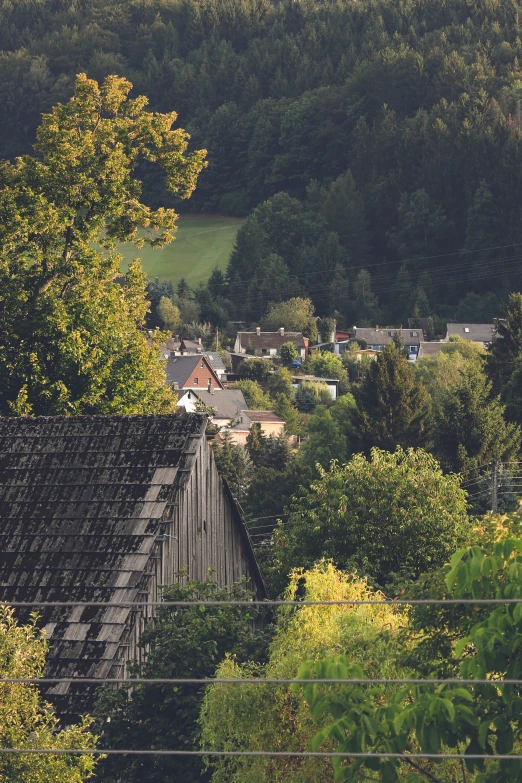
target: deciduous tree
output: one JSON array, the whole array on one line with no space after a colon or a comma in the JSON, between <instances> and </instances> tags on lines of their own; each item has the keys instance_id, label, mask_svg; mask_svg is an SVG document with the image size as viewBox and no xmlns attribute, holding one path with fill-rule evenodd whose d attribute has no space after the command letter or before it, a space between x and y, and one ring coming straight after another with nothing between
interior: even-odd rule
<instances>
[{"instance_id":1,"label":"deciduous tree","mask_svg":"<svg viewBox=\"0 0 522 783\"><path fill-rule=\"evenodd\" d=\"M292 501L290 518L278 535L274 552L280 574L285 575L291 566L308 567L322 557L331 558L338 567L348 570L352 567L360 568L384 585L394 573L413 578L436 564L442 565L465 535L467 519L465 492L460 487L459 477L454 475L445 476L436 460L424 451L411 449L404 451L399 448L394 453L373 449L369 460L359 453L343 466L333 464L329 470L321 470L319 479Z\"/></svg>"},{"instance_id":2,"label":"deciduous tree","mask_svg":"<svg viewBox=\"0 0 522 783\"><path fill-rule=\"evenodd\" d=\"M0 316L0 410L5 414L139 413L172 409L172 395L164 386L164 371L158 359L158 344L149 345L140 329L147 311L144 276L138 261L132 263L122 286L116 279L121 259L115 250L118 240L159 246L172 240L176 222L175 211L161 208L154 211L140 201L141 186L135 171L142 162L157 164L164 169L170 190L179 197L188 197L194 189L206 153L199 151L187 153L188 137L182 129L171 129L177 114L154 114L145 111L146 97L128 98L132 85L124 79L109 76L101 86L79 74L73 98L43 117L33 156L27 155L0 166Z\"/></svg>"},{"instance_id":3,"label":"deciduous tree","mask_svg":"<svg viewBox=\"0 0 522 783\"><path fill-rule=\"evenodd\" d=\"M0 746L8 748L33 748L61 749L72 748L89 750L95 748L97 738L88 730L92 720L86 717L81 724L60 730L52 706L41 699L38 688L35 684L21 683L1 683L0 688ZM5 678L39 678L43 676L48 645L45 633L37 629L35 616L28 625L19 625L12 609L2 605L0 609L0 677ZM97 761L93 755L27 754L0 754L0 779L7 782L20 783L81 783L91 778Z\"/></svg>"}]
</instances>

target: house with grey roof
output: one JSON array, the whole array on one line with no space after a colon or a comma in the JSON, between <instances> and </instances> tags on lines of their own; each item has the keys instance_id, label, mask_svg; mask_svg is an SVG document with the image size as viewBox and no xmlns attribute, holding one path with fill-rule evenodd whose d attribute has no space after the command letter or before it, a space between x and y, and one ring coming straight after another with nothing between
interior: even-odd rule
<instances>
[{"instance_id":1,"label":"house with grey roof","mask_svg":"<svg viewBox=\"0 0 522 783\"><path fill-rule=\"evenodd\" d=\"M304 360L307 356L309 344L308 338L304 337L301 332L287 331L282 327L274 332L262 332L259 326L254 331L248 332L238 332L237 335L234 348L234 353L239 354L250 354L254 356L277 356L282 345L289 342L293 343L297 350L300 358Z\"/></svg>"},{"instance_id":2,"label":"house with grey roof","mask_svg":"<svg viewBox=\"0 0 522 783\"><path fill-rule=\"evenodd\" d=\"M212 408L214 411L210 418L211 422L220 429L231 425L238 417L240 412L247 409L247 405L242 390L231 388L215 392L187 390L178 400L177 407L182 408L187 412L197 412L200 404L204 405L208 408Z\"/></svg>"},{"instance_id":3,"label":"house with grey roof","mask_svg":"<svg viewBox=\"0 0 522 783\"><path fill-rule=\"evenodd\" d=\"M377 326L374 328L366 328L354 327L353 332L353 340L361 340L365 341L367 350L381 352L385 346L393 342L397 334L405 348L409 349L410 358L416 358L419 352L420 345L423 340L423 333L421 329L385 328Z\"/></svg>"},{"instance_id":4,"label":"house with grey roof","mask_svg":"<svg viewBox=\"0 0 522 783\"><path fill-rule=\"evenodd\" d=\"M466 324L448 323L446 327L446 333L443 339L447 341L452 337L459 337L464 340L480 344L487 349L492 342L497 329L494 324Z\"/></svg>"},{"instance_id":5,"label":"house with grey roof","mask_svg":"<svg viewBox=\"0 0 522 783\"><path fill-rule=\"evenodd\" d=\"M204 356L205 355L213 369L221 380L225 379L226 372L226 368L225 364L223 360L217 351L214 352L205 352Z\"/></svg>"},{"instance_id":6,"label":"house with grey roof","mask_svg":"<svg viewBox=\"0 0 522 783\"><path fill-rule=\"evenodd\" d=\"M205 434L206 416L190 415L0 418L0 602L23 602L29 606L15 610L23 623L33 609L39 612L39 624L45 628L50 644L45 673L48 678L125 678L128 661L139 660L143 652L139 642L142 629L153 618L154 608L142 605L161 600L161 586L178 581L184 568L192 580L203 580L211 567L219 584L226 588L244 577L256 596L265 597L263 583L241 513L225 482L220 478ZM79 682L46 685L43 695L54 704L63 723L70 723L91 709L97 686Z\"/></svg>"}]
</instances>

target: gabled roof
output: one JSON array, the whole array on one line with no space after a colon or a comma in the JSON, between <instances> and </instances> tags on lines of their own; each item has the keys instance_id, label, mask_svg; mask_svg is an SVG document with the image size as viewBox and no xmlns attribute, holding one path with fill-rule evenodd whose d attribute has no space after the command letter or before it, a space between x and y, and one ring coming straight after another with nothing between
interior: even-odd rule
<instances>
[{"instance_id":1,"label":"gabled roof","mask_svg":"<svg viewBox=\"0 0 522 783\"><path fill-rule=\"evenodd\" d=\"M446 337L457 336L470 341L487 343L492 342L496 329L495 324L466 324L448 323Z\"/></svg>"},{"instance_id":2,"label":"gabled roof","mask_svg":"<svg viewBox=\"0 0 522 783\"><path fill-rule=\"evenodd\" d=\"M192 354L180 356L170 354L166 365L167 383L172 385L177 383L180 390L185 387L193 373L203 360L213 376L217 387L222 388L221 382L215 371L206 357L202 354Z\"/></svg>"},{"instance_id":3,"label":"gabled roof","mask_svg":"<svg viewBox=\"0 0 522 783\"><path fill-rule=\"evenodd\" d=\"M160 351L163 353L167 353L173 351L179 351L180 347L180 340L174 337L171 337L164 343L160 345Z\"/></svg>"},{"instance_id":4,"label":"gabled roof","mask_svg":"<svg viewBox=\"0 0 522 783\"><path fill-rule=\"evenodd\" d=\"M448 343L444 342L431 341L433 342L422 342L420 347L419 358L426 357L430 357L434 356L439 353L442 349Z\"/></svg>"},{"instance_id":5,"label":"gabled roof","mask_svg":"<svg viewBox=\"0 0 522 783\"><path fill-rule=\"evenodd\" d=\"M279 331L275 332L261 332L258 334L255 330L254 332L238 332L241 350L250 347L255 350L258 349L278 349L284 344L290 342L294 344L297 349L305 349L307 344L301 332L295 332L285 331L283 335Z\"/></svg>"},{"instance_id":6,"label":"gabled roof","mask_svg":"<svg viewBox=\"0 0 522 783\"><path fill-rule=\"evenodd\" d=\"M129 602L136 600L147 579L146 573L163 521L171 513L181 479L196 441L204 437L205 417L193 415L0 418L0 602L31 601ZM38 611L51 639L46 671L47 676L109 677L132 610L128 607L77 607L41 607ZM61 713L77 715L92 698L92 689L62 683L49 689ZM26 620L30 610L19 609L20 620Z\"/></svg>"},{"instance_id":7,"label":"gabled roof","mask_svg":"<svg viewBox=\"0 0 522 783\"><path fill-rule=\"evenodd\" d=\"M244 410L242 412L243 416L253 423L256 422L266 422L279 423L284 424L284 419L272 411L258 411Z\"/></svg>"},{"instance_id":8,"label":"gabled roof","mask_svg":"<svg viewBox=\"0 0 522 783\"><path fill-rule=\"evenodd\" d=\"M246 409L247 405L242 391L238 389L225 389L210 393L207 391L201 391L195 392L201 401L206 405L215 409L216 412L213 418L233 419L241 411Z\"/></svg>"},{"instance_id":9,"label":"gabled roof","mask_svg":"<svg viewBox=\"0 0 522 783\"><path fill-rule=\"evenodd\" d=\"M192 353L201 353L203 349L201 344L197 341L186 338L182 338L180 348L185 351L189 351Z\"/></svg>"},{"instance_id":10,"label":"gabled roof","mask_svg":"<svg viewBox=\"0 0 522 783\"><path fill-rule=\"evenodd\" d=\"M215 352L207 352L203 355L205 355L212 367L217 371L225 372L226 368L224 363L219 353Z\"/></svg>"},{"instance_id":11,"label":"gabled roof","mask_svg":"<svg viewBox=\"0 0 522 783\"><path fill-rule=\"evenodd\" d=\"M414 329L384 328L375 329L373 328L357 328L354 334L354 339L364 339L368 345L384 345L392 343L396 332L400 334L405 344L419 344L423 339L423 334L421 329Z\"/></svg>"}]
</instances>

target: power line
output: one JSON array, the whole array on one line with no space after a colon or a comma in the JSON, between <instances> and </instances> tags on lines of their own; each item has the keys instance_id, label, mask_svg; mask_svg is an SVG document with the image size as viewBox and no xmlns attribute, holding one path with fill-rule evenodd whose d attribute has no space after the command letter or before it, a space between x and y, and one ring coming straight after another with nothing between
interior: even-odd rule
<instances>
[{"instance_id":1,"label":"power line","mask_svg":"<svg viewBox=\"0 0 522 783\"><path fill-rule=\"evenodd\" d=\"M493 680L489 679L464 679L452 678L446 679L412 678L316 678L229 678L107 678L58 677L53 678L0 678L0 684L43 684L47 685L63 683L72 684L99 685L103 683L130 686L137 684L200 685L231 684L269 684L273 685L310 684L379 685L400 684L423 685L491 685L496 686L507 685L511 686L522 685L522 680L516 679Z\"/></svg>"},{"instance_id":2,"label":"power line","mask_svg":"<svg viewBox=\"0 0 522 783\"><path fill-rule=\"evenodd\" d=\"M430 255L394 261L384 261L368 264L354 266L350 266L346 271L367 269L396 264L406 265L439 258L447 258L466 255L472 255L479 253L518 247L522 245L522 243L511 243L506 245L481 248L472 251L462 250L449 253ZM331 269L313 271L294 274L290 273L291 278L297 278L306 277L329 272L334 272L336 268L329 268ZM269 281L273 279L272 277L267 277L263 278L256 278L258 283ZM233 282L228 285L234 286ZM244 284L245 280L240 282ZM501 260L509 260L507 259L498 259Z\"/></svg>"},{"instance_id":3,"label":"power line","mask_svg":"<svg viewBox=\"0 0 522 783\"><path fill-rule=\"evenodd\" d=\"M373 758L406 760L413 759L427 759L434 760L443 759L466 760L515 761L522 761L522 755L512 754L492 754L422 753L399 753L387 752L381 753L302 751L237 751L193 750L172 750L86 749L73 748L69 749L59 748L54 749L48 748L39 749L35 748L0 748L0 754L95 755L114 755L199 756L235 757L308 758Z\"/></svg>"},{"instance_id":4,"label":"power line","mask_svg":"<svg viewBox=\"0 0 522 783\"><path fill-rule=\"evenodd\" d=\"M19 608L48 607L121 607L133 608L153 606L182 608L192 606L207 606L212 607L235 606L249 607L292 606L300 607L309 606L376 606L381 605L394 606L405 605L501 605L522 604L522 597L516 598L468 599L395 599L361 600L357 599L331 600L270 600L254 599L250 600L204 601L193 600L185 601L98 601L47 601L0 601L0 606Z\"/></svg>"}]
</instances>

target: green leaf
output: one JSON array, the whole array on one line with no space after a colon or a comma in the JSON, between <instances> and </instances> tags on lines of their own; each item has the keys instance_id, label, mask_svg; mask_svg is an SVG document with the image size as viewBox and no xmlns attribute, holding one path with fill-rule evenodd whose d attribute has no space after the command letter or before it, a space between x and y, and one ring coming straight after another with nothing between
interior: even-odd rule
<instances>
[{"instance_id":1,"label":"green leaf","mask_svg":"<svg viewBox=\"0 0 522 783\"><path fill-rule=\"evenodd\" d=\"M455 720L456 714L455 707L450 699L444 698L442 702L445 708L449 718L452 722Z\"/></svg>"},{"instance_id":2,"label":"green leaf","mask_svg":"<svg viewBox=\"0 0 522 783\"><path fill-rule=\"evenodd\" d=\"M454 652L456 658L460 658L466 648L470 643L470 637L465 637L460 639L455 646L455 654Z\"/></svg>"}]
</instances>

